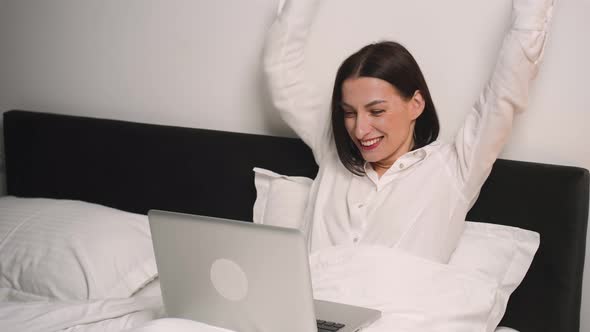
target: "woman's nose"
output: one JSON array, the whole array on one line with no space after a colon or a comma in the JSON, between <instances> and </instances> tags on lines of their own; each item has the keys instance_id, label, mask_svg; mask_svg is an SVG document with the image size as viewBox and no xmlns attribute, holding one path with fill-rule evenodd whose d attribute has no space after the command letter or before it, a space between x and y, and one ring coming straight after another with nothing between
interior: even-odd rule
<instances>
[{"instance_id":1,"label":"woman's nose","mask_svg":"<svg viewBox=\"0 0 590 332\"><path fill-rule=\"evenodd\" d=\"M361 114L360 113L357 117L355 127L355 134L357 139L362 139L370 130L370 120L365 116Z\"/></svg>"}]
</instances>

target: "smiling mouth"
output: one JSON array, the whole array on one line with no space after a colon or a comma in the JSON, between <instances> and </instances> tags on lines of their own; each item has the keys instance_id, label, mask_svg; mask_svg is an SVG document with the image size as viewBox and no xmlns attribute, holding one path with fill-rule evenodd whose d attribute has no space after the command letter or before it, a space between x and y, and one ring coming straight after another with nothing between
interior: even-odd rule
<instances>
[{"instance_id":1,"label":"smiling mouth","mask_svg":"<svg viewBox=\"0 0 590 332\"><path fill-rule=\"evenodd\" d=\"M384 137L382 137L374 138L374 139L359 141L359 142L363 150L370 150L375 148L383 138Z\"/></svg>"}]
</instances>

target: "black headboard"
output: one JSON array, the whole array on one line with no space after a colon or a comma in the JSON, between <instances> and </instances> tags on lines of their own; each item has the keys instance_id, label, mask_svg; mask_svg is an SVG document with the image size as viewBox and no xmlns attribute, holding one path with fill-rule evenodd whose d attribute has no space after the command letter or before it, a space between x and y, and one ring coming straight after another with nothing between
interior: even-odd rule
<instances>
[{"instance_id":1,"label":"black headboard","mask_svg":"<svg viewBox=\"0 0 590 332\"><path fill-rule=\"evenodd\" d=\"M318 170L309 149L298 139L165 126L22 111L4 112L5 150L8 194L25 197L43 197L85 200L133 212L144 213L153 208L245 220L251 220L255 194L252 167L262 167L284 174L314 177ZM498 160L475 205L468 215L468 220L506 224L536 231L541 234L541 246L524 281L511 298L502 325L513 327L521 332L555 331L566 332L579 331L581 293L589 199L589 172L581 168L503 160Z\"/></svg>"}]
</instances>

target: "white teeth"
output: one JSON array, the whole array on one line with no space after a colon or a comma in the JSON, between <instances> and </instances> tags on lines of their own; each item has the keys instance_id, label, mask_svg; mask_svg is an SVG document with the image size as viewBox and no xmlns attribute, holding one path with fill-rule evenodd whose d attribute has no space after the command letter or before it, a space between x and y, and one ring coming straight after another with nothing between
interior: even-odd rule
<instances>
[{"instance_id":1,"label":"white teeth","mask_svg":"<svg viewBox=\"0 0 590 332\"><path fill-rule=\"evenodd\" d=\"M361 145L366 146L370 146L376 143L382 139L381 137L377 138L371 140L365 141L360 141Z\"/></svg>"}]
</instances>

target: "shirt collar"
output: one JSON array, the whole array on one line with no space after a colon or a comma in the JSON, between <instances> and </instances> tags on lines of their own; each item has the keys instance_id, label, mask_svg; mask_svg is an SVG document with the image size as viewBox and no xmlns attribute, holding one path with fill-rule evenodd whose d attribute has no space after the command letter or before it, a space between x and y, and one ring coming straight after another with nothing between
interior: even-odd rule
<instances>
[{"instance_id":1,"label":"shirt collar","mask_svg":"<svg viewBox=\"0 0 590 332\"><path fill-rule=\"evenodd\" d=\"M437 144L438 146L438 141L435 141L423 147L406 153L396 160L392 166L379 178L376 172L368 161L364 163L364 169L367 176L373 183L379 187L390 181L394 177L401 172L405 171L426 158L432 151Z\"/></svg>"}]
</instances>

